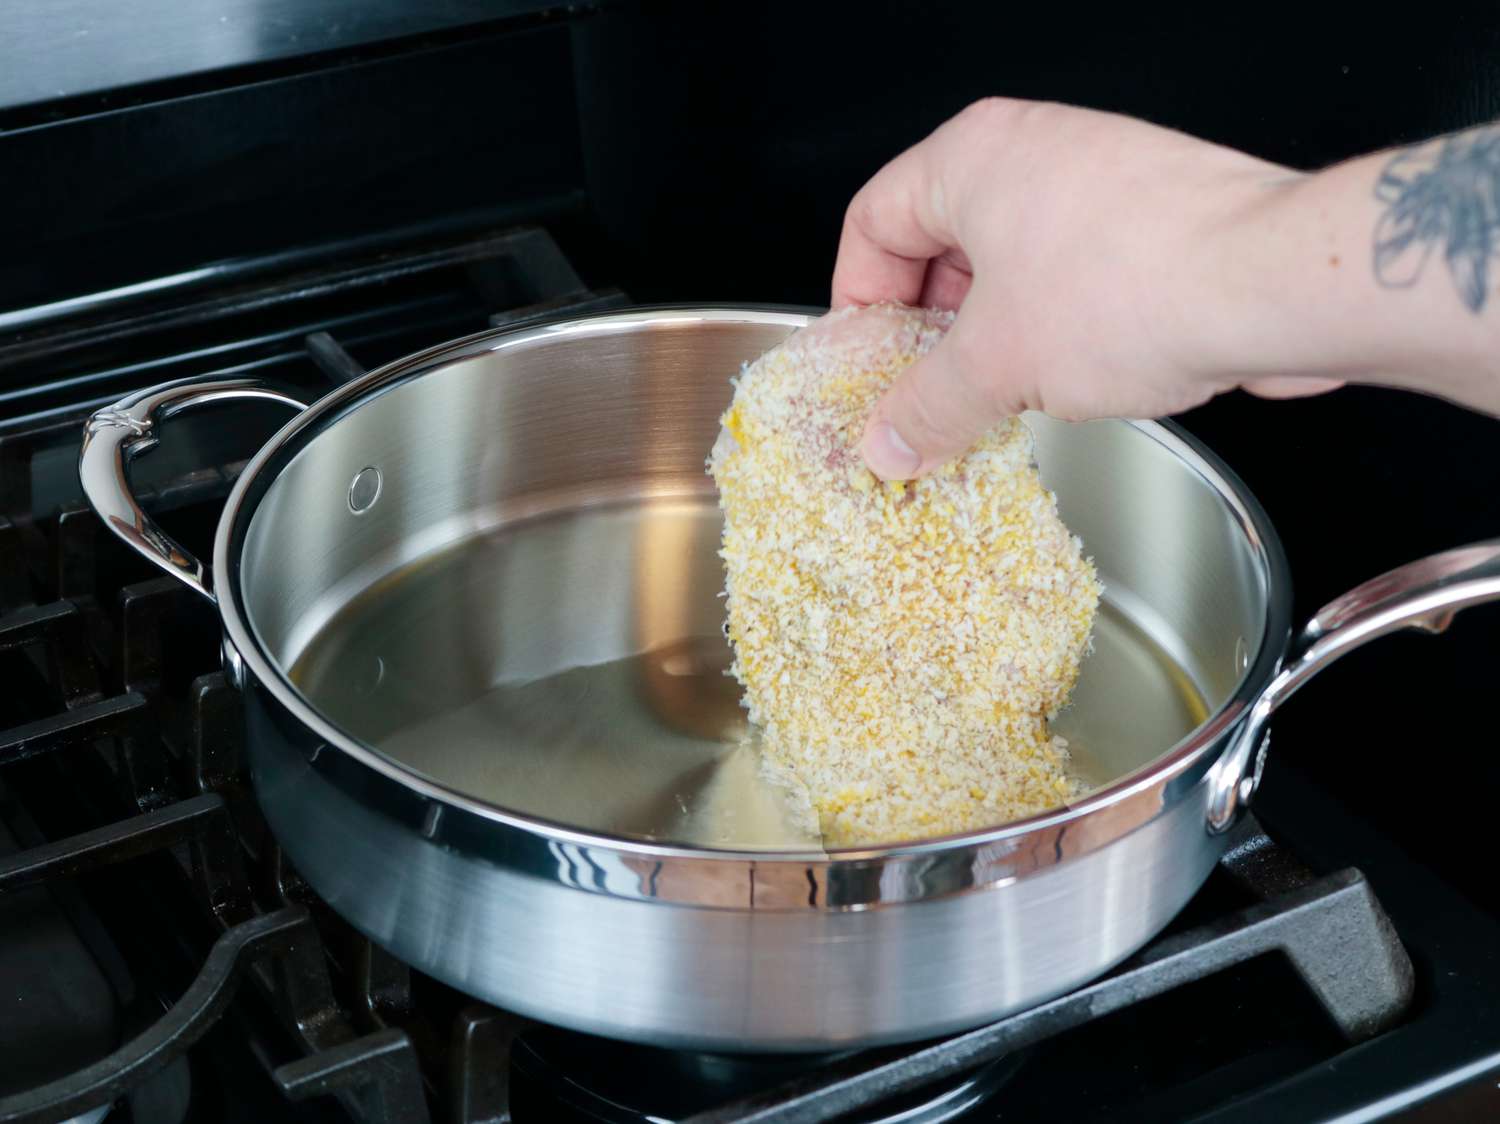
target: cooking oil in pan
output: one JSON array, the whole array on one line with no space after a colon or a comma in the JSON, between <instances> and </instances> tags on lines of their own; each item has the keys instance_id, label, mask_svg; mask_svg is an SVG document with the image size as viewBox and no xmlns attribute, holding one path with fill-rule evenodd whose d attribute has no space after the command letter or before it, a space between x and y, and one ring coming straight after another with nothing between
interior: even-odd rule
<instances>
[{"instance_id":1,"label":"cooking oil in pan","mask_svg":"<svg viewBox=\"0 0 1500 1124\"><path fill-rule=\"evenodd\" d=\"M719 511L710 496L592 509L527 522L476 538L410 569L350 603L312 640L293 667L292 678L310 701L349 733L433 781L499 806L581 829L689 845L736 849L816 849L820 845L803 800L763 778L735 683L726 673L732 655L719 630L722 619ZM1070 742L1073 766L1086 785L1096 786L1144 764L1204 720L1207 708L1191 680L1153 641L1106 600L1097 619L1094 645L1071 703L1054 725Z\"/></svg>"},{"instance_id":2,"label":"cooking oil in pan","mask_svg":"<svg viewBox=\"0 0 1500 1124\"><path fill-rule=\"evenodd\" d=\"M1095 620L1093 652L1083 661L1080 677L1069 703L1052 724L1053 731L1069 741L1070 770L1089 788L1099 787L1146 764L1207 719L1209 710L1193 679L1152 638L1119 610L1106 592Z\"/></svg>"}]
</instances>

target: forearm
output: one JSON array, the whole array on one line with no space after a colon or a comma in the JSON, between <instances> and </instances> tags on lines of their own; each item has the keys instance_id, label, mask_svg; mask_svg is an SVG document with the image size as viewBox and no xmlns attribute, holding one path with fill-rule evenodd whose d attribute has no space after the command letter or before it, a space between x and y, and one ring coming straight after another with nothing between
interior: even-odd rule
<instances>
[{"instance_id":1,"label":"forearm","mask_svg":"<svg viewBox=\"0 0 1500 1124\"><path fill-rule=\"evenodd\" d=\"M1302 175L1227 148L1129 118L1052 104L988 98L971 106L882 169L850 202L834 277L834 304L904 301L957 309L957 320L941 342L897 380L871 413L862 446L868 465L885 479L905 479L931 470L968 447L998 419L1033 409L1066 419L1179 414L1237 386L1262 395L1312 394L1352 381L1424 391L1500 416L1500 124Z\"/></svg>"},{"instance_id":2,"label":"forearm","mask_svg":"<svg viewBox=\"0 0 1500 1124\"><path fill-rule=\"evenodd\" d=\"M1223 224L1217 250L1207 256L1193 284L1211 285L1223 298L1208 316L1221 320L1198 337L1217 352L1212 361L1243 372L1244 382L1267 376L1309 376L1394 386L1436 394L1491 413L1500 413L1500 126L1487 126L1408 148L1380 153L1251 192L1240 213Z\"/></svg>"}]
</instances>

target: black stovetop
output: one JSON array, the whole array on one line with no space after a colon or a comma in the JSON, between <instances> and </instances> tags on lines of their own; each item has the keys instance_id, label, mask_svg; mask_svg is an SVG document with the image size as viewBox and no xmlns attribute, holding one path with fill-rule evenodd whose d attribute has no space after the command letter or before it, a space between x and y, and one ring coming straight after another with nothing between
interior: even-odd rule
<instances>
[{"instance_id":1,"label":"black stovetop","mask_svg":"<svg viewBox=\"0 0 1500 1124\"><path fill-rule=\"evenodd\" d=\"M487 325L621 303L619 291L587 287L543 229L522 228L411 248L347 253L334 264L283 263L229 286L114 302L46 318L0 344L0 372L11 376L0 424L0 1110L57 1120L108 1100L118 1120L362 1119L369 1120L762 1119L1195 1120L1476 1119L1500 1113L1500 925L1493 889L1443 847L1447 808L1421 799L1464 779L1403 772L1401 746L1370 744L1366 758L1407 794L1420 824L1396 830L1347 806L1318 748L1340 730L1340 711L1299 701L1279 725L1258 813L1274 844L1251 835L1158 942L1102 982L1037 1010L955 1039L826 1059L719 1059L624 1046L517 1019L423 977L350 930L300 882L260 820L239 763L239 701L220 673L213 611L120 547L81 504L73 474L82 414L130 389L181 374L253 370L311 393L360 369ZM142 463L144 498L176 537L204 547L229 480L277 417L260 433L208 421Z\"/></svg>"}]
</instances>

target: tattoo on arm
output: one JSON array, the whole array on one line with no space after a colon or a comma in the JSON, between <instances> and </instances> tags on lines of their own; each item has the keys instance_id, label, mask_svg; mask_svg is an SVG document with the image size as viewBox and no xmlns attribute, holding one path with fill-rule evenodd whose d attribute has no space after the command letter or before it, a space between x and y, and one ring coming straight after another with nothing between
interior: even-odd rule
<instances>
[{"instance_id":1,"label":"tattoo on arm","mask_svg":"<svg viewBox=\"0 0 1500 1124\"><path fill-rule=\"evenodd\" d=\"M1387 205L1375 229L1373 263L1376 280L1385 287L1408 287L1416 283L1434 252L1440 252L1461 299L1472 312L1480 313L1490 295L1492 279L1500 258L1500 126L1486 126L1402 150L1386 164L1375 186L1375 196Z\"/></svg>"}]
</instances>

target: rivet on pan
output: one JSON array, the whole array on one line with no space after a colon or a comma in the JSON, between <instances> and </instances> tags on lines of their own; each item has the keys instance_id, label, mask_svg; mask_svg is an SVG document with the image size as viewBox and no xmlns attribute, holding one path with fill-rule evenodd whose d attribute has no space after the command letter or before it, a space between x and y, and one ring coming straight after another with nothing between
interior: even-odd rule
<instances>
[{"instance_id":1,"label":"rivet on pan","mask_svg":"<svg viewBox=\"0 0 1500 1124\"><path fill-rule=\"evenodd\" d=\"M420 830L423 837L431 840L436 836L442 817L443 805L433 802L427 807Z\"/></svg>"},{"instance_id":2,"label":"rivet on pan","mask_svg":"<svg viewBox=\"0 0 1500 1124\"><path fill-rule=\"evenodd\" d=\"M1243 672L1249 667L1249 652L1248 647L1243 637L1237 638L1235 649L1235 670L1238 672Z\"/></svg>"},{"instance_id":3,"label":"rivet on pan","mask_svg":"<svg viewBox=\"0 0 1500 1124\"><path fill-rule=\"evenodd\" d=\"M368 465L355 475L348 490L348 505L351 512L357 515L365 513L375 504L381 494L382 484L382 476L378 468Z\"/></svg>"}]
</instances>

